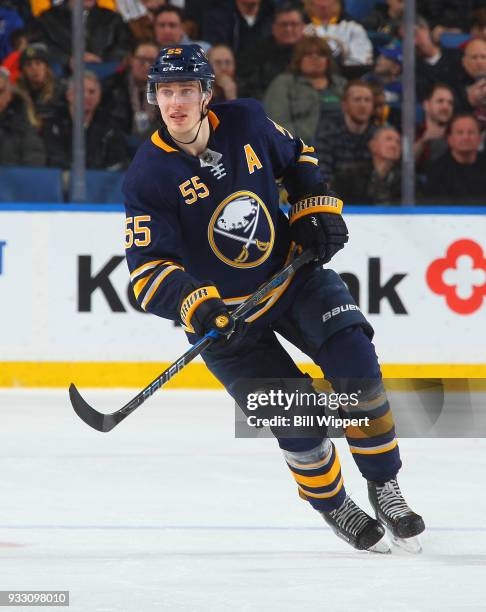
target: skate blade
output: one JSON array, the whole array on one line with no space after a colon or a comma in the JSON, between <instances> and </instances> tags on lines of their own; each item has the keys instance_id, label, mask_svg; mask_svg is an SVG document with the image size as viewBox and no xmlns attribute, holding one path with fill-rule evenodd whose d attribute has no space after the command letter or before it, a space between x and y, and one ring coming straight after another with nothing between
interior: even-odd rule
<instances>
[{"instance_id":1,"label":"skate blade","mask_svg":"<svg viewBox=\"0 0 486 612\"><path fill-rule=\"evenodd\" d=\"M410 538L399 538L391 534L390 530L387 530L389 538L392 544L397 547L411 554L419 554L422 552L422 548L419 537L415 536Z\"/></svg>"},{"instance_id":2,"label":"skate blade","mask_svg":"<svg viewBox=\"0 0 486 612\"><path fill-rule=\"evenodd\" d=\"M366 550L369 552L377 553L382 554L391 554L391 550L387 542L385 534L379 541L369 548Z\"/></svg>"}]
</instances>

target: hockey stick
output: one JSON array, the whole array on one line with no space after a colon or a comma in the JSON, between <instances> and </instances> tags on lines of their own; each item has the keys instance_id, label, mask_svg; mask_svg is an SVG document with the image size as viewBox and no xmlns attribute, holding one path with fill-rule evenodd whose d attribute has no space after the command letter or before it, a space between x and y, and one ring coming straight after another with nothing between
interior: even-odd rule
<instances>
[{"instance_id":1,"label":"hockey stick","mask_svg":"<svg viewBox=\"0 0 486 612\"><path fill-rule=\"evenodd\" d=\"M124 406L120 409L110 414L100 413L88 404L83 398L72 382L69 388L69 394L72 405L77 415L88 425L101 432L107 432L111 430L151 396L157 390L164 385L197 356L222 335L216 331L211 330L154 380ZM263 285L231 313L236 320L240 319L252 309L275 288L283 283L302 266L315 258L311 250L305 251Z\"/></svg>"}]
</instances>

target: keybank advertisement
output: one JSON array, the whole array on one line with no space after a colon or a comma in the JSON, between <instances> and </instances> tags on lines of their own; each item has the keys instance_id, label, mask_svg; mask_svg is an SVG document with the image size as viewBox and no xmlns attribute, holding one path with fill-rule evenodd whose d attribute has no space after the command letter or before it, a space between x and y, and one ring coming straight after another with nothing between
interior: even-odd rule
<instances>
[{"instance_id":1,"label":"keybank advertisement","mask_svg":"<svg viewBox=\"0 0 486 612\"><path fill-rule=\"evenodd\" d=\"M124 217L122 213L78 212L0 212L0 361L170 361L178 357L188 346L183 332L172 323L138 310L128 286L128 272L124 256ZM382 363L399 364L445 363L452 364L485 364L486 330L486 217L478 215L348 215L350 241L344 250L335 257L332 263L348 285L358 305L369 319L376 331L375 343ZM323 312L323 318L340 317L340 311ZM305 360L296 350L294 356Z\"/></svg>"}]
</instances>

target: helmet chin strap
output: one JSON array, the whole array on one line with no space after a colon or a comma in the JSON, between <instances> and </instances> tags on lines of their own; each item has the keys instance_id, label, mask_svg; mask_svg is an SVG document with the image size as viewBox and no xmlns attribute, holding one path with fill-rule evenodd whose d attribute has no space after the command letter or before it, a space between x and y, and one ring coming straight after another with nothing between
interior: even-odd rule
<instances>
[{"instance_id":1,"label":"helmet chin strap","mask_svg":"<svg viewBox=\"0 0 486 612\"><path fill-rule=\"evenodd\" d=\"M204 110L204 98L201 103L200 115L199 126L196 133L195 137L190 141L186 142L179 140L172 135L169 130L168 130L171 137L174 141L180 144L187 145L194 143L197 139L202 126L203 121L208 115L208 109ZM193 127L195 127L195 123Z\"/></svg>"}]
</instances>

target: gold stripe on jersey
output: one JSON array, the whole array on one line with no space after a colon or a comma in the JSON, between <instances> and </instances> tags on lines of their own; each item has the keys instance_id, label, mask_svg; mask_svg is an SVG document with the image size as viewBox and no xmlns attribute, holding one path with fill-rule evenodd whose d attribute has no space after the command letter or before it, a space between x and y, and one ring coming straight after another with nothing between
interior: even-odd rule
<instances>
[{"instance_id":1,"label":"gold stripe on jersey","mask_svg":"<svg viewBox=\"0 0 486 612\"><path fill-rule=\"evenodd\" d=\"M271 308L271 307L283 294L295 276L295 272L294 271L284 283L270 292L270 296L268 300L262 300L258 303L267 303L262 308L245 319L245 322L251 323L262 315ZM284 267L288 265L294 255L299 253L295 253L295 243L291 241L290 249L284 264Z\"/></svg>"},{"instance_id":2,"label":"gold stripe on jersey","mask_svg":"<svg viewBox=\"0 0 486 612\"><path fill-rule=\"evenodd\" d=\"M153 297L160 285L167 276L171 273L177 270L183 270L182 266L174 264L162 269L155 277L146 294L141 304L141 309L146 310L148 304ZM151 275L151 281L154 275L155 274Z\"/></svg>"},{"instance_id":3,"label":"gold stripe on jersey","mask_svg":"<svg viewBox=\"0 0 486 612\"><path fill-rule=\"evenodd\" d=\"M293 278L294 274L292 274L282 285L278 287L275 293L268 299L266 303L263 307L253 314L245 319L245 322L250 323L252 322L261 316L273 306L276 301L280 298L290 284Z\"/></svg>"},{"instance_id":4,"label":"gold stripe on jersey","mask_svg":"<svg viewBox=\"0 0 486 612\"><path fill-rule=\"evenodd\" d=\"M298 157L298 162L311 163L315 165L318 165L318 160L317 158L306 155L300 155L299 159Z\"/></svg>"},{"instance_id":5,"label":"gold stripe on jersey","mask_svg":"<svg viewBox=\"0 0 486 612\"><path fill-rule=\"evenodd\" d=\"M146 285L150 280L152 276L153 275L149 275L145 277L142 277L144 278L138 280L133 286L133 292L137 301L140 294Z\"/></svg>"},{"instance_id":6,"label":"gold stripe on jersey","mask_svg":"<svg viewBox=\"0 0 486 612\"><path fill-rule=\"evenodd\" d=\"M310 153L315 153L315 149L313 146L309 146L307 145L301 140L302 145L302 149L301 154Z\"/></svg>"},{"instance_id":7,"label":"gold stripe on jersey","mask_svg":"<svg viewBox=\"0 0 486 612\"><path fill-rule=\"evenodd\" d=\"M220 123L220 121L216 115L212 110L209 110L208 115L208 119L210 123L213 130L216 130Z\"/></svg>"},{"instance_id":8,"label":"gold stripe on jersey","mask_svg":"<svg viewBox=\"0 0 486 612\"><path fill-rule=\"evenodd\" d=\"M164 262L164 260L155 260L153 261L147 262L144 264L135 269L130 275L130 280L133 281L139 276L148 270L155 268L158 265Z\"/></svg>"},{"instance_id":9,"label":"gold stripe on jersey","mask_svg":"<svg viewBox=\"0 0 486 612\"><path fill-rule=\"evenodd\" d=\"M161 137L159 136L158 131L157 131L152 134L151 139L152 143L156 146L162 149L167 152L178 152L178 150L172 147L163 141Z\"/></svg>"}]
</instances>

